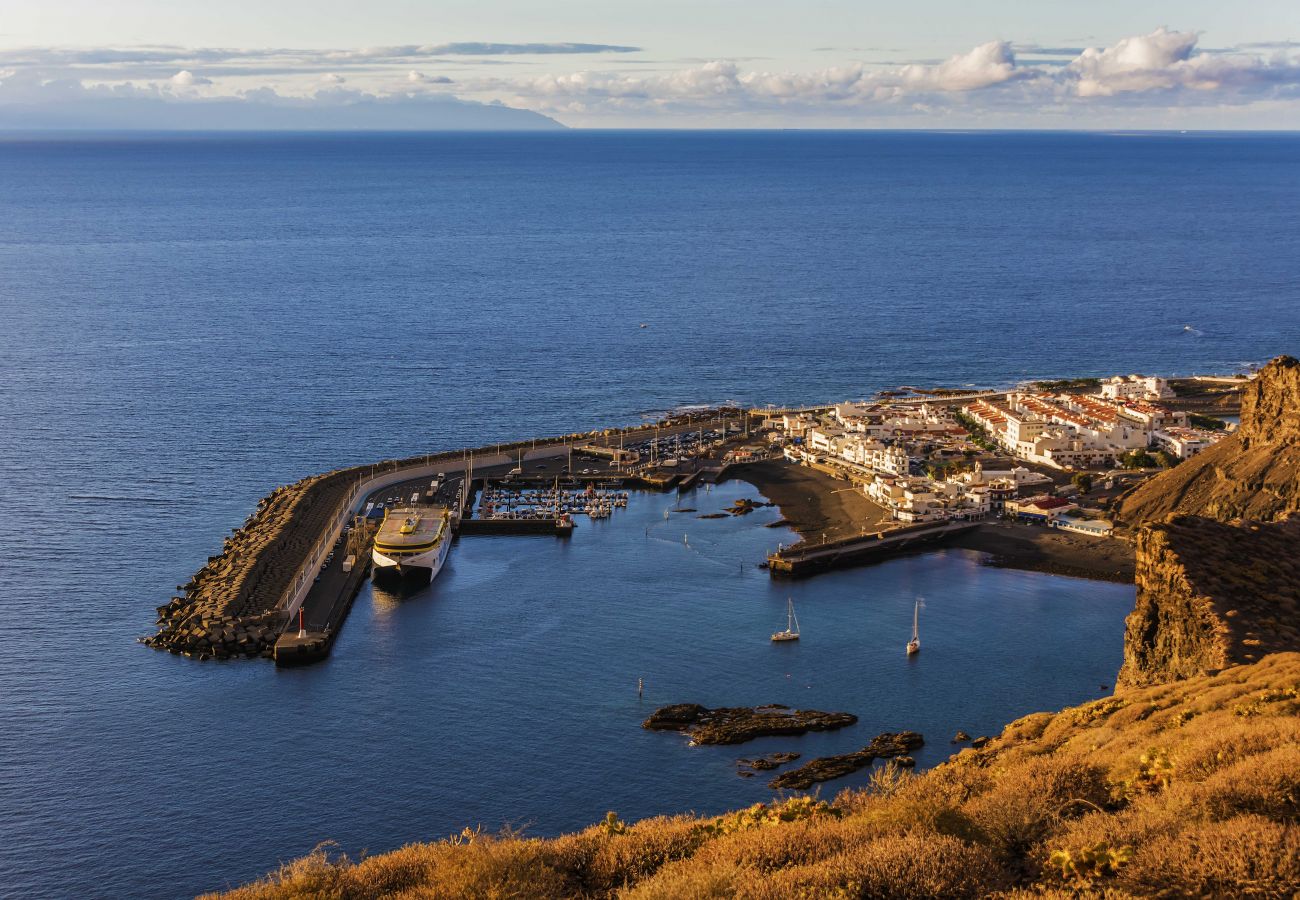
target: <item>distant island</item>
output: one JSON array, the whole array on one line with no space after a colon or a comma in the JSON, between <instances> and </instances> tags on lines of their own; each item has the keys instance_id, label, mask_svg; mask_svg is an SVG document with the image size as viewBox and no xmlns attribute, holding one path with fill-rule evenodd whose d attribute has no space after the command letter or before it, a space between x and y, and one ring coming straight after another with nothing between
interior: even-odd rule
<instances>
[{"instance_id":1,"label":"distant island","mask_svg":"<svg viewBox=\"0 0 1300 900\"><path fill-rule=\"evenodd\" d=\"M336 97L293 98L276 94L198 99L151 95L93 96L85 92L70 98L39 104L4 102L0 98L0 131L254 131L258 132L317 131L423 132L428 131L563 131L566 126L538 112L444 96L376 96L352 91Z\"/></svg>"}]
</instances>

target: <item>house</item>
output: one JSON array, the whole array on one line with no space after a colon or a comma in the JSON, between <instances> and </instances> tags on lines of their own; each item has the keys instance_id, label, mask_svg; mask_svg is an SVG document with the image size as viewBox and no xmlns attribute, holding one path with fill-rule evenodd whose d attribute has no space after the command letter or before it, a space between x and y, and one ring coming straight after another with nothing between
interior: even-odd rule
<instances>
[{"instance_id":1,"label":"house","mask_svg":"<svg viewBox=\"0 0 1300 900\"><path fill-rule=\"evenodd\" d=\"M1091 519L1067 515L1059 515L1051 524L1055 527L1063 530L1095 537L1107 537L1113 533L1114 526L1110 521L1099 519Z\"/></svg>"},{"instance_id":2,"label":"house","mask_svg":"<svg viewBox=\"0 0 1300 900\"><path fill-rule=\"evenodd\" d=\"M1077 504L1064 498L1045 495L1035 497L1006 501L1005 511L1022 521L1041 524L1050 524L1058 517L1078 508Z\"/></svg>"}]
</instances>

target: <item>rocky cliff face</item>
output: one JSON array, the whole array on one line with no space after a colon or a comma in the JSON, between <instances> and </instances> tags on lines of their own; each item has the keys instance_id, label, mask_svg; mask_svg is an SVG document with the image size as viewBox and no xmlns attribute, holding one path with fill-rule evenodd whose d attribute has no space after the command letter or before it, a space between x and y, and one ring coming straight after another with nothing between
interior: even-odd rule
<instances>
[{"instance_id":1,"label":"rocky cliff face","mask_svg":"<svg viewBox=\"0 0 1300 900\"><path fill-rule=\"evenodd\" d=\"M1260 443L1283 441L1300 442L1300 362L1291 356L1282 356L1272 361L1244 388L1242 397L1240 437L1245 448Z\"/></svg>"},{"instance_id":2,"label":"rocky cliff face","mask_svg":"<svg viewBox=\"0 0 1300 900\"><path fill-rule=\"evenodd\" d=\"M1271 361L1243 391L1240 431L1202 454L1155 478L1126 498L1117 512L1118 521L1136 529L1136 608L1127 621L1124 662L1118 682L1130 686L1177 680L1256 660L1266 653L1300 648L1300 516L1291 519L1300 509L1300 361L1286 356Z\"/></svg>"},{"instance_id":3,"label":"rocky cliff face","mask_svg":"<svg viewBox=\"0 0 1300 900\"><path fill-rule=\"evenodd\" d=\"M1173 514L1204 516L1222 521L1238 519L1277 521L1300 511L1300 361L1286 356L1273 360L1243 389L1242 423L1238 433L1223 440L1208 451L1147 482L1118 505L1116 520L1135 528Z\"/></svg>"},{"instance_id":4,"label":"rocky cliff face","mask_svg":"<svg viewBox=\"0 0 1300 900\"><path fill-rule=\"evenodd\" d=\"M1254 662L1269 653L1300 649L1300 520L1271 524L1228 524L1201 517L1173 517L1165 522L1145 527L1138 535L1136 584L1138 589L1136 607L1127 620L1124 661L1118 683L1129 686L1166 682L1215 672L1227 666Z\"/></svg>"}]
</instances>

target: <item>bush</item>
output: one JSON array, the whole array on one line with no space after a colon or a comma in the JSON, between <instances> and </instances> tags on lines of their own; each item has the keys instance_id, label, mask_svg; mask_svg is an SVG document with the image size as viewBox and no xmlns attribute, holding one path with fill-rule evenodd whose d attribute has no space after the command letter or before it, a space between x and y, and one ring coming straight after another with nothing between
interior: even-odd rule
<instances>
[{"instance_id":1,"label":"bush","mask_svg":"<svg viewBox=\"0 0 1300 900\"><path fill-rule=\"evenodd\" d=\"M1057 827L1061 820L1079 816L1108 802L1108 785L1101 768L1077 760L1042 757L1025 762L1001 774L993 788L964 806L964 810L984 836L985 840L1007 860L1018 860Z\"/></svg>"},{"instance_id":2,"label":"bush","mask_svg":"<svg viewBox=\"0 0 1300 900\"><path fill-rule=\"evenodd\" d=\"M757 900L780 900L791 897L819 897L836 896L910 899L979 897L1009 885L1009 879L988 850L948 836L912 834L882 838L834 857L819 866L795 868L778 873L766 879L750 881L741 886L735 896Z\"/></svg>"},{"instance_id":3,"label":"bush","mask_svg":"<svg viewBox=\"0 0 1300 900\"><path fill-rule=\"evenodd\" d=\"M1243 813L1252 813L1279 820L1300 820L1300 747L1290 744L1262 754L1248 757L1216 773L1199 786L1196 792L1198 804L1210 818L1224 819Z\"/></svg>"},{"instance_id":4,"label":"bush","mask_svg":"<svg viewBox=\"0 0 1300 900\"><path fill-rule=\"evenodd\" d=\"M1242 816L1223 822L1192 826L1179 833L1139 848L1132 861L1122 869L1117 880L1120 885L1140 895L1182 897L1290 897L1300 890L1300 827L1278 824L1257 816Z\"/></svg>"}]
</instances>

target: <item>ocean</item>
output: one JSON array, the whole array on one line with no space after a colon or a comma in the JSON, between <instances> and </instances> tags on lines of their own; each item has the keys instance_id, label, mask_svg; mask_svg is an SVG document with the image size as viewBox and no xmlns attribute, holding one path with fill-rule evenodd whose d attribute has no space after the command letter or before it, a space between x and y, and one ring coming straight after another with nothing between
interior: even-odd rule
<instances>
[{"instance_id":1,"label":"ocean","mask_svg":"<svg viewBox=\"0 0 1300 900\"><path fill-rule=\"evenodd\" d=\"M793 403L860 397L897 385L1003 386L1037 376L1230 372L1300 347L1300 136L1219 134L574 132L551 134L6 136L0 139L0 882L4 895L179 897L248 880L328 840L351 855L504 823L543 835L580 827L612 809L625 819L682 811L715 813L770 797L763 778L737 778L734 758L785 748L811 756L857 749L881 730L923 731L922 766L943 760L953 730L992 734L1015 717L1100 696L1115 678L1133 587L982 567L976 555L952 549L792 583L772 582L752 564L791 533L767 527L777 510L717 521L664 512L676 498L643 494L605 523L585 523L569 543L535 537L465 538L430 589L402 598L365 588L328 662L285 672L265 662L197 663L137 645L163 604L272 487L338 465L638 421L688 404ZM655 705L686 701L725 706L775 702L855 712L862 721L847 731L703 749L638 726ZM755 490L733 482L684 499L703 513ZM792 596L806 634L796 647L769 645ZM909 662L902 653L915 597L924 597L922 655ZM823 795L865 782L865 773L823 786Z\"/></svg>"}]
</instances>

